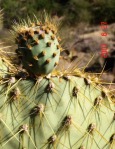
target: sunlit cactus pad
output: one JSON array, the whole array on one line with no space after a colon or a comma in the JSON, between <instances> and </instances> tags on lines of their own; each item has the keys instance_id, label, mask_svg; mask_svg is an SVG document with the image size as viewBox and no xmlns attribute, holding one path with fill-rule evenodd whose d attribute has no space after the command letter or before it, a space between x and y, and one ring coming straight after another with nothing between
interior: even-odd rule
<instances>
[{"instance_id":1,"label":"sunlit cactus pad","mask_svg":"<svg viewBox=\"0 0 115 149\"><path fill-rule=\"evenodd\" d=\"M21 78L17 80L13 77L8 79L10 80L0 86L0 149L60 149L114 149L115 145L115 107L111 100L111 96L109 95L109 91L94 81L93 82L89 76L88 80L87 77L78 77L77 72L73 75L69 75L63 76L55 75L48 77L41 77L36 79L30 78L25 78L23 81Z\"/></svg>"},{"instance_id":2,"label":"sunlit cactus pad","mask_svg":"<svg viewBox=\"0 0 115 149\"><path fill-rule=\"evenodd\" d=\"M16 33L16 42L18 46L17 53L21 60L25 69L31 73L36 74L49 74L57 65L59 61L60 52L62 48L61 47L59 43L59 39L60 40L57 36L57 31L56 27L52 23L46 22L44 23L36 21L36 23L32 23L32 22L27 25L22 25L14 27L16 29L14 29Z\"/></svg>"}]
</instances>

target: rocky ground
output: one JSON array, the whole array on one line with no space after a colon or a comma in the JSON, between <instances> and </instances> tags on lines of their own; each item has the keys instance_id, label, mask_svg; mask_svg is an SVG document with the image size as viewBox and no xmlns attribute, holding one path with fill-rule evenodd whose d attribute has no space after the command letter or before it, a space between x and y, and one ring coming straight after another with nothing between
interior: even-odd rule
<instances>
[{"instance_id":1,"label":"rocky ground","mask_svg":"<svg viewBox=\"0 0 115 149\"><path fill-rule=\"evenodd\" d=\"M89 26L85 27L83 27L81 31L79 28L75 29L75 28L68 33L65 33L69 36L65 39L69 42L66 42L65 47L65 52L63 52L63 55L68 56L77 63L77 62L80 58L81 60L79 64L79 67L82 67L88 63L89 63L85 71L92 72L96 72L101 73L103 69L103 72L102 79L107 82L115 82L115 24L112 24L107 26L109 27L104 31L107 32L107 36L102 36L101 34L104 30L101 29L100 26L94 27ZM101 55L101 44L106 44L107 46L108 54L107 58L103 58ZM111 85L112 88L115 88L115 86L113 86ZM71 43L69 43L70 39L71 37ZM81 25L80 29L82 27ZM90 64L89 62L90 60Z\"/></svg>"}]
</instances>

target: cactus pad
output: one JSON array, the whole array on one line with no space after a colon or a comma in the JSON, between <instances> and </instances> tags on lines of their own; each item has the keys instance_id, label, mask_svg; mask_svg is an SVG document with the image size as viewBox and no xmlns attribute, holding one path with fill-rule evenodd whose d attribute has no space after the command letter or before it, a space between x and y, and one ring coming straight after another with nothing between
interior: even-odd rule
<instances>
[{"instance_id":1,"label":"cactus pad","mask_svg":"<svg viewBox=\"0 0 115 149\"><path fill-rule=\"evenodd\" d=\"M49 78L45 77L41 78L41 77L36 80L32 79L28 79L22 80L21 78L12 82L0 86L1 90L0 99L0 114L1 112L0 121L0 135L1 149L10 149L14 148L19 149L114 149L115 141L115 105L111 102L111 97L105 88L100 85L96 84L90 77L78 77L76 72L73 76L55 76L53 75Z\"/></svg>"},{"instance_id":2,"label":"cactus pad","mask_svg":"<svg viewBox=\"0 0 115 149\"><path fill-rule=\"evenodd\" d=\"M24 68L26 68L30 73L42 75L40 74L49 74L55 67L58 64L60 53L61 48L59 44L59 38L56 37L56 29L54 25L47 23L44 24L40 22L35 22L37 23L32 23L28 26L23 26L19 28L18 29L16 38L16 42L18 45L18 49L16 50L19 57L21 58Z\"/></svg>"}]
</instances>

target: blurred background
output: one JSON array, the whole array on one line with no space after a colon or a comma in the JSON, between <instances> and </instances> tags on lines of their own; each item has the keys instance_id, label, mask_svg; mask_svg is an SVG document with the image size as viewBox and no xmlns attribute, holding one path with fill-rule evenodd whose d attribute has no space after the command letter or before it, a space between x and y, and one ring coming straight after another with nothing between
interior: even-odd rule
<instances>
[{"instance_id":1,"label":"blurred background","mask_svg":"<svg viewBox=\"0 0 115 149\"><path fill-rule=\"evenodd\" d=\"M62 39L62 45L65 50L62 54L68 63L75 61L71 64L77 65L79 67L84 67L89 61L92 58L91 62L87 66L84 71L91 72L96 72L100 73L104 70L102 77L106 82L115 82L115 0L0 0L0 9L3 9L4 16L4 20L3 25L0 30L0 42L5 41L9 46L10 42L5 39L5 37L9 38L10 36L7 31L11 28L12 22L16 21L18 22L20 18L27 18L27 16L32 17L34 13L37 16L44 10L52 16L57 22L61 22L61 27L59 31ZM101 57L101 47L100 49L101 44L106 44L108 48L108 56L106 59ZM106 22L108 25L107 29L103 30L100 25L101 22ZM101 32L106 32L108 36L101 36Z\"/></svg>"}]
</instances>

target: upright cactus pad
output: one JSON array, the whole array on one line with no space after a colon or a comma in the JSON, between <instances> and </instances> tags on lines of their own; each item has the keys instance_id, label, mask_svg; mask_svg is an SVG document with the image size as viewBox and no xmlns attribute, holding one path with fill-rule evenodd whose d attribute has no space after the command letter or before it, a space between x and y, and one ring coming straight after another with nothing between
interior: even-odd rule
<instances>
[{"instance_id":1,"label":"upright cactus pad","mask_svg":"<svg viewBox=\"0 0 115 149\"><path fill-rule=\"evenodd\" d=\"M53 75L49 78L46 77L42 78L41 77L36 80L32 79L18 80L12 79L16 81L12 83L10 78L8 83L4 84L0 86L1 90L0 100L0 114L1 112L0 121L1 119L0 128L0 139L1 145L0 149L14 149L12 148L21 149L114 149L115 141L115 106L111 100L112 96L110 96L108 91L104 88L96 83L91 79L87 79L87 77L78 77L76 72L74 75L58 76Z\"/></svg>"},{"instance_id":2,"label":"upright cactus pad","mask_svg":"<svg viewBox=\"0 0 115 149\"><path fill-rule=\"evenodd\" d=\"M18 48L17 51L18 55L21 59L24 67L25 68L30 72L34 74L49 74L55 67L58 63L60 54L61 47L59 44L59 38L56 37L56 28L53 24L46 22L44 23L38 22L34 23L32 23L27 26L26 25L24 26L19 27L18 30L16 38L16 43L18 44Z\"/></svg>"}]
</instances>

